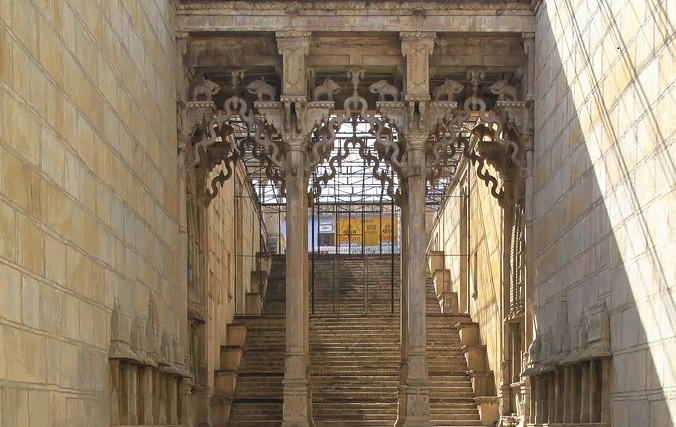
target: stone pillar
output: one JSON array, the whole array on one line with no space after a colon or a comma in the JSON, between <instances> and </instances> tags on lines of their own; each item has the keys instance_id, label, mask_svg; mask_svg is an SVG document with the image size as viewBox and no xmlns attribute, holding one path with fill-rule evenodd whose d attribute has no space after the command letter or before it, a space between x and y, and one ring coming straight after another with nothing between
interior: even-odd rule
<instances>
[{"instance_id":1,"label":"stone pillar","mask_svg":"<svg viewBox=\"0 0 676 427\"><path fill-rule=\"evenodd\" d=\"M132 425L138 424L138 419L137 410L138 406L137 401L138 392L137 383L137 376L138 370L136 366L132 365L127 369L128 379L129 379L128 386L128 419L128 423Z\"/></svg>"},{"instance_id":2,"label":"stone pillar","mask_svg":"<svg viewBox=\"0 0 676 427\"><path fill-rule=\"evenodd\" d=\"M591 424L592 423L600 421L600 415L598 397L598 392L597 392L599 385L597 379L597 371L598 367L594 360L590 360L589 363L589 397L590 419Z\"/></svg>"},{"instance_id":3,"label":"stone pillar","mask_svg":"<svg viewBox=\"0 0 676 427\"><path fill-rule=\"evenodd\" d=\"M590 421L589 398L590 394L589 371L589 365L586 361L581 364L581 374L580 401L580 423L588 423L592 421Z\"/></svg>"},{"instance_id":4,"label":"stone pillar","mask_svg":"<svg viewBox=\"0 0 676 427\"><path fill-rule=\"evenodd\" d=\"M535 392L534 396L535 406L533 413L534 413L534 421L536 424L540 424L544 422L544 403L542 385L542 380L540 376L534 376L534 384Z\"/></svg>"},{"instance_id":5,"label":"stone pillar","mask_svg":"<svg viewBox=\"0 0 676 427\"><path fill-rule=\"evenodd\" d=\"M283 66L282 93L281 98L285 112L283 134L284 143L288 145L285 159L286 197L287 250L286 263L286 339L285 372L283 384L283 420L282 427L302 427L313 426L311 394L309 386L309 320L307 262L307 182L305 170L305 150L307 139L301 134L302 120L298 115L305 106L297 104L307 98L307 84L305 58L309 51L310 32L280 32L276 34L278 49L282 57ZM295 103L295 115L291 103Z\"/></svg>"},{"instance_id":6,"label":"stone pillar","mask_svg":"<svg viewBox=\"0 0 676 427\"><path fill-rule=\"evenodd\" d=\"M602 372L601 379L601 383L596 386L601 388L601 423L610 424L610 401L611 403L610 392L611 358L603 358L601 361L601 368Z\"/></svg>"},{"instance_id":7,"label":"stone pillar","mask_svg":"<svg viewBox=\"0 0 676 427\"><path fill-rule=\"evenodd\" d=\"M177 377L167 377L166 389L167 387L167 396L166 400L167 404L167 410L168 416L167 423L173 425L177 425L178 423L177 393ZM152 422L146 424L152 425Z\"/></svg>"},{"instance_id":8,"label":"stone pillar","mask_svg":"<svg viewBox=\"0 0 676 427\"><path fill-rule=\"evenodd\" d=\"M121 388L120 361L114 359L110 360L111 370L111 425L117 425L122 424L122 420L120 416L120 401L122 390Z\"/></svg>"},{"instance_id":9,"label":"stone pillar","mask_svg":"<svg viewBox=\"0 0 676 427\"><path fill-rule=\"evenodd\" d=\"M427 241L425 226L425 160L424 143L427 138L409 135L407 151L408 155L408 213L408 268L407 299L406 303L408 312L406 338L404 343L406 355L406 379L405 383L406 407L405 421L402 425L406 427L431 427L430 415L428 366L426 350L426 285L425 252Z\"/></svg>"},{"instance_id":10,"label":"stone pillar","mask_svg":"<svg viewBox=\"0 0 676 427\"><path fill-rule=\"evenodd\" d=\"M562 422L563 418L564 389L563 378L563 372L561 368L557 368L555 372L556 394L556 401L555 414L553 420L558 423Z\"/></svg>"},{"instance_id":11,"label":"stone pillar","mask_svg":"<svg viewBox=\"0 0 676 427\"><path fill-rule=\"evenodd\" d=\"M181 398L179 414L179 422L181 426L188 427L192 425L192 387L189 381L184 378L181 382L179 387L180 391L180 400Z\"/></svg>"},{"instance_id":12,"label":"stone pillar","mask_svg":"<svg viewBox=\"0 0 676 427\"><path fill-rule=\"evenodd\" d=\"M426 350L426 267L425 251L428 241L425 225L425 202L426 176L424 144L429 134L429 125L426 121L425 110L430 98L429 91L429 60L434 48L435 33L413 32L401 33L401 43L402 53L406 59L405 100L408 112L408 121L405 127L404 138L406 142L407 157L406 174L407 181L408 223L407 232L404 236L407 241L408 279L406 301L401 303L406 305L406 330L402 330L402 357L405 353L405 366L402 370L405 377L404 384L405 406L401 405L405 413L399 415L404 419L397 424L404 427L431 427L428 364Z\"/></svg>"},{"instance_id":13,"label":"stone pillar","mask_svg":"<svg viewBox=\"0 0 676 427\"><path fill-rule=\"evenodd\" d=\"M401 196L401 226L400 273L401 277L400 304L400 319L401 325L400 337L401 355L398 394L398 414L395 427L403 426L406 419L406 391L407 369L407 362L408 320L408 229L409 223L408 200L408 181L405 177L400 180Z\"/></svg>"},{"instance_id":14,"label":"stone pillar","mask_svg":"<svg viewBox=\"0 0 676 427\"><path fill-rule=\"evenodd\" d=\"M551 372L546 375L549 377L548 387L549 385L548 394L549 403L548 406L549 409L548 414L548 419L547 417L549 423L555 423L556 406L557 402L555 375Z\"/></svg>"},{"instance_id":15,"label":"stone pillar","mask_svg":"<svg viewBox=\"0 0 676 427\"><path fill-rule=\"evenodd\" d=\"M154 393L153 388L153 368L149 365L139 369L140 377L139 383L140 393L140 398L143 399L140 406L143 408L143 412L139 418L139 424L153 425L153 397Z\"/></svg>"},{"instance_id":16,"label":"stone pillar","mask_svg":"<svg viewBox=\"0 0 676 427\"><path fill-rule=\"evenodd\" d=\"M572 419L572 394L571 367L566 365L564 368L564 377L563 416L563 423L570 423Z\"/></svg>"},{"instance_id":17,"label":"stone pillar","mask_svg":"<svg viewBox=\"0 0 676 427\"><path fill-rule=\"evenodd\" d=\"M579 365L575 364L571 366L571 387L572 401L571 422L576 424L580 424L581 400L581 371Z\"/></svg>"},{"instance_id":18,"label":"stone pillar","mask_svg":"<svg viewBox=\"0 0 676 427\"><path fill-rule=\"evenodd\" d=\"M292 150L287 153L289 165L286 175L287 243L286 270L286 345L284 387L283 389L284 399L283 427L293 427L310 426L310 402L308 398L309 384L309 361L308 357L309 347L307 330L309 332L309 314L307 308L308 294L306 268L304 258L307 258L307 248L305 244L305 233L307 218L307 207L306 184L304 170L304 153L300 150Z\"/></svg>"}]
</instances>

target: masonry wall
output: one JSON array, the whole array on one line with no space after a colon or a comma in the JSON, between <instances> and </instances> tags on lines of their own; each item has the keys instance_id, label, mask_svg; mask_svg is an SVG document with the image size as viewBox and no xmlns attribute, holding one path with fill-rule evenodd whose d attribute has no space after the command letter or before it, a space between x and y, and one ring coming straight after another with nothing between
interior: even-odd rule
<instances>
[{"instance_id":1,"label":"masonry wall","mask_svg":"<svg viewBox=\"0 0 676 427\"><path fill-rule=\"evenodd\" d=\"M110 426L108 350L113 299L119 299L123 323L128 329L134 312L147 319L149 295L153 293L157 307L160 332L177 335L178 314L178 234L175 88L174 75L173 8L170 1L0 0L0 249L0 423L3 427L50 426Z\"/></svg>"},{"instance_id":2,"label":"masonry wall","mask_svg":"<svg viewBox=\"0 0 676 427\"><path fill-rule=\"evenodd\" d=\"M207 210L208 266L207 294L208 308L209 353L208 362L210 372L220 369L220 348L227 343L227 324L232 322L237 314L245 314L245 294L251 291L251 273L257 269L256 254L261 251L259 235L266 239L266 228L259 223L259 212L256 198L252 188L247 182L243 168L237 167L232 178L225 182L217 197L211 202ZM218 166L210 175L214 178L222 169ZM213 388L213 376L210 376L210 384Z\"/></svg>"},{"instance_id":3,"label":"masonry wall","mask_svg":"<svg viewBox=\"0 0 676 427\"><path fill-rule=\"evenodd\" d=\"M637 1L617 0L591 1L585 0L545 1L537 12L536 42L537 70L535 162L535 216L534 233L536 322L539 335L553 328L560 301L566 297L571 325L594 304L605 303L610 315L613 366L611 386L612 426L667 426L676 422L676 366L671 355L676 351L675 264L674 260L676 225L671 217L675 207L674 130L676 63L673 44L676 2L652 0Z\"/></svg>"},{"instance_id":4,"label":"masonry wall","mask_svg":"<svg viewBox=\"0 0 676 427\"><path fill-rule=\"evenodd\" d=\"M499 307L502 296L501 267L502 239L502 209L483 182L479 180L473 166L465 164L466 168L453 188L432 233L435 249L443 251L445 258L445 266L449 271L452 290L458 293L461 311L467 312L467 307L473 321L479 323L482 344L486 345L489 367L494 373L496 390L499 390L501 374L502 321ZM467 205L467 218L463 219L461 212L463 203ZM469 241L463 235L463 220L469 232ZM466 189L463 195L463 185Z\"/></svg>"}]
</instances>

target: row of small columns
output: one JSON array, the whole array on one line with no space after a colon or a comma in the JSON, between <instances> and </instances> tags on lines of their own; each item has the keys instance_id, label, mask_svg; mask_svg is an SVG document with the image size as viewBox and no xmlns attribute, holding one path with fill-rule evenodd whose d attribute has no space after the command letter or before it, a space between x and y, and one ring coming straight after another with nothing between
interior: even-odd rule
<instances>
[{"instance_id":1,"label":"row of small columns","mask_svg":"<svg viewBox=\"0 0 676 427\"><path fill-rule=\"evenodd\" d=\"M191 392L189 384L184 384L180 376L163 373L153 366L138 365L118 360L111 360L112 380L111 425L180 425L187 421L187 407L189 396Z\"/></svg>"},{"instance_id":2,"label":"row of small columns","mask_svg":"<svg viewBox=\"0 0 676 427\"><path fill-rule=\"evenodd\" d=\"M560 366L553 370L531 377L533 394L531 399L530 418L530 423L536 425L557 423L576 424L600 423L609 426L610 418L610 382L611 362L610 358L602 358L573 364Z\"/></svg>"}]
</instances>

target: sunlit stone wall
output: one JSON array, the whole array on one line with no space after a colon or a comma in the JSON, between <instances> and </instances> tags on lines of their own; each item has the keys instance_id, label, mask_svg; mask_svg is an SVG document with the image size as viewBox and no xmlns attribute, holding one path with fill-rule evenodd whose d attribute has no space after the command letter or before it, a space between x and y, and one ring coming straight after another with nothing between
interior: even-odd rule
<instances>
[{"instance_id":1,"label":"sunlit stone wall","mask_svg":"<svg viewBox=\"0 0 676 427\"><path fill-rule=\"evenodd\" d=\"M142 323L147 320L149 296L154 293L160 334L177 335L179 295L176 117L174 72L173 7L170 1L56 1L4 0L0 2L0 218L0 426L109 426L110 418L108 350L110 342L111 309L115 298L119 299L122 328L128 333L135 312Z\"/></svg>"},{"instance_id":2,"label":"sunlit stone wall","mask_svg":"<svg viewBox=\"0 0 676 427\"><path fill-rule=\"evenodd\" d=\"M676 61L673 53L675 2L671 0L606 0L600 1L566 0L544 2L537 12L536 42L537 66L535 162L535 300L538 335L560 329L555 322L562 298L566 298L569 323L564 329L569 334L581 315L588 315L590 307L604 303L609 311L613 362L611 386L611 417L613 426L667 426L676 422L676 363L671 355L676 351L675 252L676 224L672 218L676 203L674 131Z\"/></svg>"}]
</instances>

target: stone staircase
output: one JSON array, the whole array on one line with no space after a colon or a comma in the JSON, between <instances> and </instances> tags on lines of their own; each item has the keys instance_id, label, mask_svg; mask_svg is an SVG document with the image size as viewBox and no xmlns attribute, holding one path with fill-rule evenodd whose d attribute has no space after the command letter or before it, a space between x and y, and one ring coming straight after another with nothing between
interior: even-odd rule
<instances>
[{"instance_id":1,"label":"stone staircase","mask_svg":"<svg viewBox=\"0 0 676 427\"><path fill-rule=\"evenodd\" d=\"M314 313L310 321L311 385L313 400L313 416L317 427L393 427L397 414L398 367L400 360L399 327L399 267L397 259L393 271L389 256L314 256ZM284 368L285 320L284 257L274 256L261 316L241 316L236 319L246 330L243 355L234 375L234 394L228 399L229 427L279 427L282 421L282 384ZM428 284L427 328L432 420L434 426L481 426L471 381L458 330L454 325L470 320L464 315L441 314L433 284L429 279ZM392 310L392 272L394 276L394 314Z\"/></svg>"}]
</instances>

